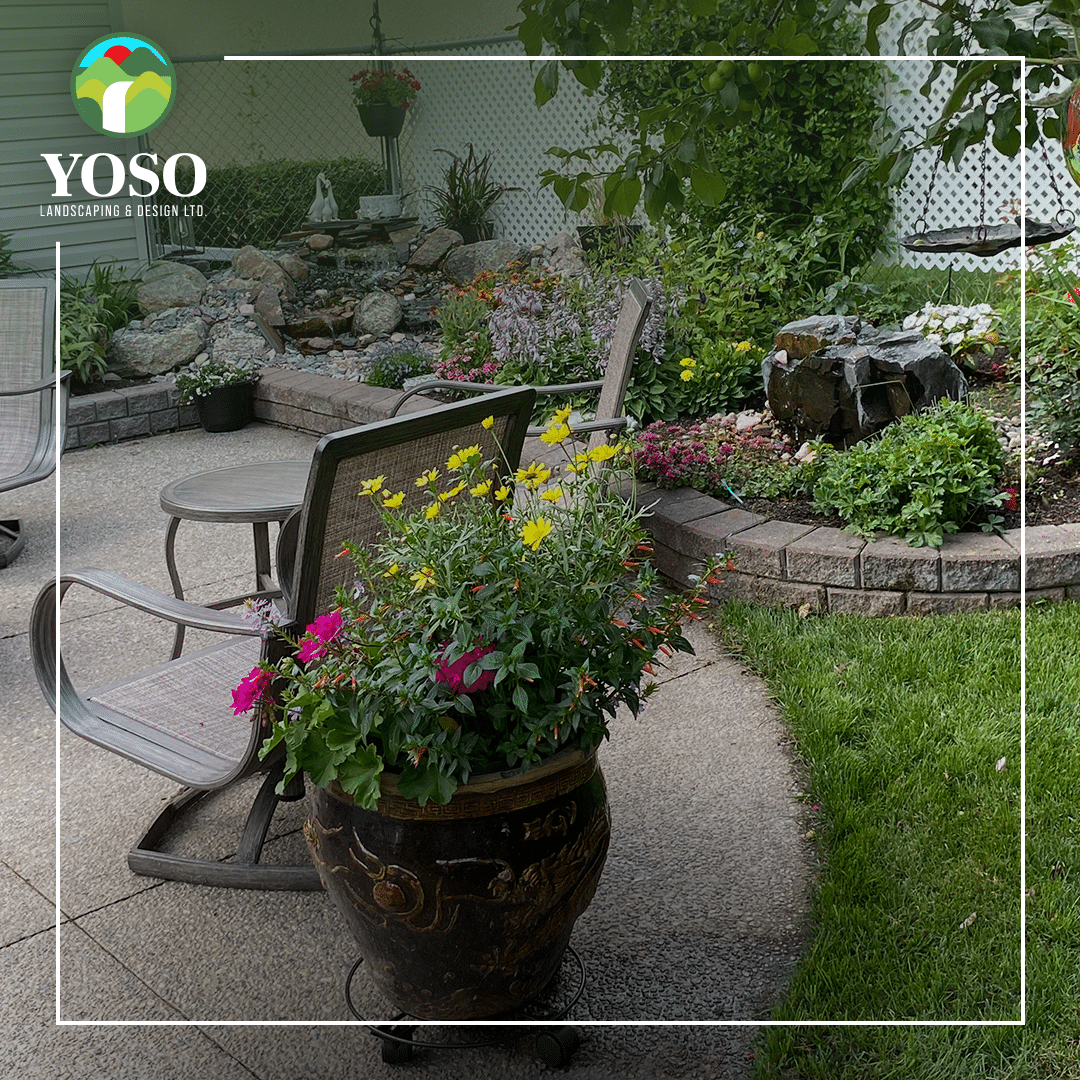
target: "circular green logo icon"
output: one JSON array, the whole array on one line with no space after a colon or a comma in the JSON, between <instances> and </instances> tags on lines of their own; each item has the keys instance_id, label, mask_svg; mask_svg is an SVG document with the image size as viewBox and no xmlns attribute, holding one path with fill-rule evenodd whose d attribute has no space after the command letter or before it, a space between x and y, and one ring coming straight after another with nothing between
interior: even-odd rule
<instances>
[{"instance_id":1,"label":"circular green logo icon","mask_svg":"<svg viewBox=\"0 0 1080 1080\"><path fill-rule=\"evenodd\" d=\"M130 34L120 34L102 37L84 51L72 69L71 94L77 112L94 131L108 136L124 138L140 135L154 128L164 119L172 105L175 85L174 68L166 55L149 39Z\"/></svg>"}]
</instances>

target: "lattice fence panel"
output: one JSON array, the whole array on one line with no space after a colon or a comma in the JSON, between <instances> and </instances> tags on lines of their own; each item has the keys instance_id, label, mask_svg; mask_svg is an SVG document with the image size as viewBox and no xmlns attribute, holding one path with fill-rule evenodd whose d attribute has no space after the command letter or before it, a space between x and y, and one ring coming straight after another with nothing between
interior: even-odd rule
<instances>
[{"instance_id":1,"label":"lattice fence panel","mask_svg":"<svg viewBox=\"0 0 1080 1080\"><path fill-rule=\"evenodd\" d=\"M927 230L994 225L1013 219L1019 211L1021 191L1020 160L1002 157L988 142L985 157L985 216L980 220L984 173L982 149L968 148L958 170L940 163L935 170L936 153L928 152L917 154L907 178L895 196L897 236L914 233L920 218L925 218ZM891 119L899 127L912 127L917 137L938 118L952 83L948 71L936 81L928 99L918 92L932 69L929 60L902 57L888 61L895 78L887 93L887 105ZM998 271L1017 264L1017 252L1013 249L988 259L968 254L933 255L900 249L900 264L919 267L947 267ZM926 203L932 176L935 182L929 207Z\"/></svg>"},{"instance_id":2,"label":"lattice fence panel","mask_svg":"<svg viewBox=\"0 0 1080 1080\"><path fill-rule=\"evenodd\" d=\"M567 213L550 189L539 189L539 172L556 164L545 152L552 145L571 148L594 142L597 100L586 96L571 75L564 75L558 96L538 111L533 99L534 70L515 42L485 44L444 58L401 57L420 79L423 88L409 114L399 143L407 210L431 225L431 187L439 184L450 159L437 149L462 153L470 141L481 155L491 153L493 177L514 190L505 195L495 214L499 235L532 244L580 221ZM359 57L349 60L226 61L181 63L178 70L179 97L166 122L151 134L151 149L163 156L184 151L201 155L209 166L289 159L303 161L352 156L380 163L382 141L365 135L352 102L348 76L376 59ZM969 150L959 171L940 165L927 218L928 229L977 225L982 170L978 150ZM929 71L929 61L919 58L889 59L895 78L884 103L894 123L919 133L938 116L948 79L939 80L929 102L917 92ZM1019 166L989 149L986 158L986 219L997 223L1020 194ZM896 199L896 234L910 234L923 211L934 159L920 154ZM1009 252L986 261L969 255L931 256L903 251L899 257L904 265L1001 269L1016 262ZM1061 189L1076 202L1075 188L1065 176ZM356 207L340 206L341 216L353 216Z\"/></svg>"}]
</instances>

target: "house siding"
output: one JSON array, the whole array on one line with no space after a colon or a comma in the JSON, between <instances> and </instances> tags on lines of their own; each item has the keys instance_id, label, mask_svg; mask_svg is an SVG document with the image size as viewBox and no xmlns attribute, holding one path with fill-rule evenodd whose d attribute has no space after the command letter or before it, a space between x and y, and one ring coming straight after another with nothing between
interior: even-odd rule
<instances>
[{"instance_id":1,"label":"house siding","mask_svg":"<svg viewBox=\"0 0 1080 1080\"><path fill-rule=\"evenodd\" d=\"M122 216L127 199L107 200L121 205L121 217L92 219L43 217L40 208L62 201L53 198L54 180L41 154L82 155L84 159L96 153L110 153L125 160L138 149L136 140L114 139L92 133L73 110L69 88L71 68L82 49L98 38L122 28L120 9L117 1L76 3L39 0L34 3L12 3L0 0L0 231L11 234L10 252L19 269L50 271L55 263L54 244L60 241L62 270L78 272L98 260L116 259L133 267L148 256L143 223L137 216ZM77 182L71 185L71 203L97 200L84 196Z\"/></svg>"}]
</instances>

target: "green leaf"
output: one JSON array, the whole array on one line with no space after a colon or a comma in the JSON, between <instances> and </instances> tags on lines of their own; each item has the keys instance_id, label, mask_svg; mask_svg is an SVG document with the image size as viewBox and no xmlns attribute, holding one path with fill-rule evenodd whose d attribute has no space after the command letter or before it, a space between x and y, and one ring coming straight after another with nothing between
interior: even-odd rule
<instances>
[{"instance_id":1,"label":"green leaf","mask_svg":"<svg viewBox=\"0 0 1080 1080\"><path fill-rule=\"evenodd\" d=\"M637 177L630 179L620 179L607 199L609 212L617 215L628 216L632 214L640 201L642 190L642 183Z\"/></svg>"},{"instance_id":2,"label":"green leaf","mask_svg":"<svg viewBox=\"0 0 1080 1080\"><path fill-rule=\"evenodd\" d=\"M707 18L715 14L717 10L717 0L689 0L689 7L692 14L698 18Z\"/></svg>"},{"instance_id":3,"label":"green leaf","mask_svg":"<svg viewBox=\"0 0 1080 1080\"><path fill-rule=\"evenodd\" d=\"M712 206L722 201L727 191L727 184L722 177L716 173L701 167L696 167L691 170L690 177L692 190L705 205Z\"/></svg>"},{"instance_id":4,"label":"green leaf","mask_svg":"<svg viewBox=\"0 0 1080 1080\"><path fill-rule=\"evenodd\" d=\"M723 107L729 114L733 114L737 111L740 99L740 94L739 87L735 79L731 79L721 88L720 95L720 100Z\"/></svg>"},{"instance_id":5,"label":"green leaf","mask_svg":"<svg viewBox=\"0 0 1080 1080\"><path fill-rule=\"evenodd\" d=\"M559 73L559 62L554 60L549 60L542 64L534 82L534 91L535 101L538 107L542 106L554 97L558 89Z\"/></svg>"},{"instance_id":6,"label":"green leaf","mask_svg":"<svg viewBox=\"0 0 1080 1080\"><path fill-rule=\"evenodd\" d=\"M890 3L882 2L875 5L867 15L866 34L866 49L872 55L879 55L880 49L877 34L878 29L884 24L891 14L892 8Z\"/></svg>"},{"instance_id":7,"label":"green leaf","mask_svg":"<svg viewBox=\"0 0 1080 1080\"><path fill-rule=\"evenodd\" d=\"M528 695L523 686L517 684L513 691L512 698L515 708L521 713L527 713L529 709L529 700Z\"/></svg>"}]
</instances>

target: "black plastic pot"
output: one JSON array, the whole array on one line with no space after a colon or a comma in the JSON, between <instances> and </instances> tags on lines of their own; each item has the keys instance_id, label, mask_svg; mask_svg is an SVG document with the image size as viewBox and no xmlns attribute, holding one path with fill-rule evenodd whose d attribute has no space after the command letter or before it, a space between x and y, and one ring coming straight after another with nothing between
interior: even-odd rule
<instances>
[{"instance_id":1,"label":"black plastic pot","mask_svg":"<svg viewBox=\"0 0 1080 1080\"><path fill-rule=\"evenodd\" d=\"M372 105L357 105L357 110L366 133L370 136L377 137L397 137L403 128L406 112L405 107L386 104L374 104Z\"/></svg>"},{"instance_id":2,"label":"black plastic pot","mask_svg":"<svg viewBox=\"0 0 1080 1080\"><path fill-rule=\"evenodd\" d=\"M619 224L621 225L578 226L577 230L582 250L588 252L597 252L603 250L612 250L624 248L641 232L641 226L637 225Z\"/></svg>"},{"instance_id":3,"label":"black plastic pot","mask_svg":"<svg viewBox=\"0 0 1080 1080\"><path fill-rule=\"evenodd\" d=\"M196 397L195 401L201 425L208 432L227 432L241 429L253 420L253 399L254 383L246 382L213 388L207 394Z\"/></svg>"}]
</instances>

